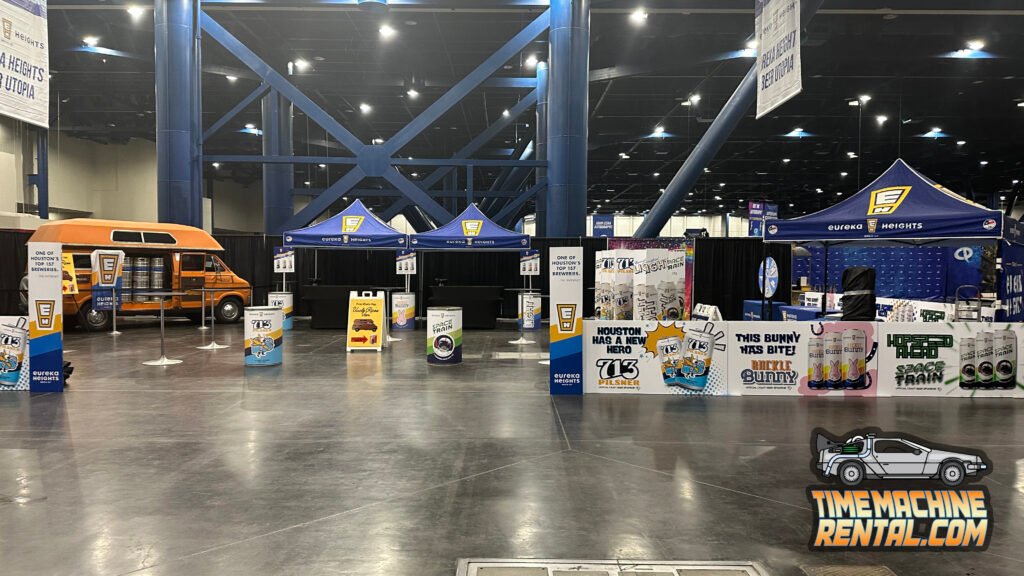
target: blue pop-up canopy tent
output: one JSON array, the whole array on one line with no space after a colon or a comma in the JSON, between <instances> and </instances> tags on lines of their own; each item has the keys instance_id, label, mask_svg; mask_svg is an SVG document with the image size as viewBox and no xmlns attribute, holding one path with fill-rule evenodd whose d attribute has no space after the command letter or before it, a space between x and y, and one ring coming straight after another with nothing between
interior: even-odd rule
<instances>
[{"instance_id":1,"label":"blue pop-up canopy tent","mask_svg":"<svg viewBox=\"0 0 1024 576\"><path fill-rule=\"evenodd\" d=\"M305 228L284 232L284 243L286 247L339 248L361 248L402 249L408 247L408 236L392 228L379 219L357 200L342 212L320 223Z\"/></svg>"},{"instance_id":2,"label":"blue pop-up canopy tent","mask_svg":"<svg viewBox=\"0 0 1024 576\"><path fill-rule=\"evenodd\" d=\"M992 210L967 200L922 175L901 160L897 160L884 173L866 187L844 201L813 214L786 220L773 219L765 221L764 242L826 242L830 244L865 241L869 242L886 241L925 243L971 239L992 240L1005 239L1019 244L1024 236L1019 222L1003 215L999 210Z\"/></svg>"},{"instance_id":3,"label":"blue pop-up canopy tent","mask_svg":"<svg viewBox=\"0 0 1024 576\"><path fill-rule=\"evenodd\" d=\"M470 204L459 216L443 226L434 230L413 235L410 242L414 249L521 250L530 247L530 236L508 230L496 224L481 212L475 204Z\"/></svg>"}]
</instances>

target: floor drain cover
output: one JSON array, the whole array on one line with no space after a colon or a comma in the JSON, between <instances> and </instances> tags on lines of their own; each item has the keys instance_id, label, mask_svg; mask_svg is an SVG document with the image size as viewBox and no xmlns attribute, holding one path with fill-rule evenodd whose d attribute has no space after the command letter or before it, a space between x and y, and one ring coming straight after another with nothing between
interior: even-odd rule
<instances>
[{"instance_id":1,"label":"floor drain cover","mask_svg":"<svg viewBox=\"0 0 1024 576\"><path fill-rule=\"evenodd\" d=\"M676 561L599 560L517 559L464 559L459 562L457 576L767 576L766 572L755 563L722 561L708 562ZM812 576L825 576L826 573L816 574Z\"/></svg>"},{"instance_id":2,"label":"floor drain cover","mask_svg":"<svg viewBox=\"0 0 1024 576\"><path fill-rule=\"evenodd\" d=\"M895 573L885 566L877 566L806 566L800 567L807 576L896 576Z\"/></svg>"}]
</instances>

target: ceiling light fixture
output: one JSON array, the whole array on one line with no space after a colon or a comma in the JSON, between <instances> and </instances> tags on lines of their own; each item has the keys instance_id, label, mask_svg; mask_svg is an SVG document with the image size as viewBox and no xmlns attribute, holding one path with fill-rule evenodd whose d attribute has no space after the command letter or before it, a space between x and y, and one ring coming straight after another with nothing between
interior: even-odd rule
<instances>
[{"instance_id":1,"label":"ceiling light fixture","mask_svg":"<svg viewBox=\"0 0 1024 576\"><path fill-rule=\"evenodd\" d=\"M748 41L745 45L747 49L752 50L756 50L758 46L757 40L755 39Z\"/></svg>"},{"instance_id":2,"label":"ceiling light fixture","mask_svg":"<svg viewBox=\"0 0 1024 576\"><path fill-rule=\"evenodd\" d=\"M689 96L688 101L693 105L697 105L701 100L701 95L696 93Z\"/></svg>"},{"instance_id":3,"label":"ceiling light fixture","mask_svg":"<svg viewBox=\"0 0 1024 576\"><path fill-rule=\"evenodd\" d=\"M230 75L226 75L225 77L228 82L232 82L232 83L238 80L237 76Z\"/></svg>"},{"instance_id":4,"label":"ceiling light fixture","mask_svg":"<svg viewBox=\"0 0 1024 576\"><path fill-rule=\"evenodd\" d=\"M414 99L418 98L420 94L419 93L415 88L409 88L406 93L407 95L410 99Z\"/></svg>"},{"instance_id":5,"label":"ceiling light fixture","mask_svg":"<svg viewBox=\"0 0 1024 576\"><path fill-rule=\"evenodd\" d=\"M305 59L300 58L293 61L295 69L301 72L306 70L310 68L311 64Z\"/></svg>"},{"instance_id":6,"label":"ceiling light fixture","mask_svg":"<svg viewBox=\"0 0 1024 576\"><path fill-rule=\"evenodd\" d=\"M385 40L389 40L395 36L397 32L394 28L387 24L385 24L379 27L379 34L381 38Z\"/></svg>"},{"instance_id":7,"label":"ceiling light fixture","mask_svg":"<svg viewBox=\"0 0 1024 576\"><path fill-rule=\"evenodd\" d=\"M979 165L984 166L988 165L989 162L986 160L981 160L980 162L979 160Z\"/></svg>"},{"instance_id":8,"label":"ceiling light fixture","mask_svg":"<svg viewBox=\"0 0 1024 576\"><path fill-rule=\"evenodd\" d=\"M255 129L255 125L251 123L248 123L244 125L244 128L248 130L252 130Z\"/></svg>"},{"instance_id":9,"label":"ceiling light fixture","mask_svg":"<svg viewBox=\"0 0 1024 576\"><path fill-rule=\"evenodd\" d=\"M858 99L860 103L865 104L870 101L873 98L869 95L864 94L859 96Z\"/></svg>"},{"instance_id":10,"label":"ceiling light fixture","mask_svg":"<svg viewBox=\"0 0 1024 576\"><path fill-rule=\"evenodd\" d=\"M638 8L630 14L629 19L631 23L637 26L645 25L648 17L648 13L642 8Z\"/></svg>"},{"instance_id":11,"label":"ceiling light fixture","mask_svg":"<svg viewBox=\"0 0 1024 576\"><path fill-rule=\"evenodd\" d=\"M84 44L90 47L96 47L100 39L96 36L85 36L82 40Z\"/></svg>"},{"instance_id":12,"label":"ceiling light fixture","mask_svg":"<svg viewBox=\"0 0 1024 576\"><path fill-rule=\"evenodd\" d=\"M664 134L665 130L665 128L664 127L659 125L660 126L656 126L654 130L654 134L659 135L660 135Z\"/></svg>"},{"instance_id":13,"label":"ceiling light fixture","mask_svg":"<svg viewBox=\"0 0 1024 576\"><path fill-rule=\"evenodd\" d=\"M847 172L843 171L845 172L840 172L840 176L843 177L844 177L848 176L848 172Z\"/></svg>"},{"instance_id":14,"label":"ceiling light fixture","mask_svg":"<svg viewBox=\"0 0 1024 576\"><path fill-rule=\"evenodd\" d=\"M384 143L384 140L380 138L374 138L371 142L375 145L380 145Z\"/></svg>"},{"instance_id":15,"label":"ceiling light fixture","mask_svg":"<svg viewBox=\"0 0 1024 576\"><path fill-rule=\"evenodd\" d=\"M958 146L962 146L966 144L967 142L964 140L960 140L956 142L957 147Z\"/></svg>"},{"instance_id":16,"label":"ceiling light fixture","mask_svg":"<svg viewBox=\"0 0 1024 576\"><path fill-rule=\"evenodd\" d=\"M137 19L141 17L145 13L145 9L139 6L132 5L127 7L126 11L133 19Z\"/></svg>"},{"instance_id":17,"label":"ceiling light fixture","mask_svg":"<svg viewBox=\"0 0 1024 576\"><path fill-rule=\"evenodd\" d=\"M888 117L884 115L877 115L875 118L879 126L882 126L888 119Z\"/></svg>"},{"instance_id":18,"label":"ceiling light fixture","mask_svg":"<svg viewBox=\"0 0 1024 576\"><path fill-rule=\"evenodd\" d=\"M534 54L530 54L526 59L524 64L528 67L535 67L538 63L538 57Z\"/></svg>"},{"instance_id":19,"label":"ceiling light fixture","mask_svg":"<svg viewBox=\"0 0 1024 576\"><path fill-rule=\"evenodd\" d=\"M328 166L327 165L323 163L318 164L318 166L319 168L324 169Z\"/></svg>"},{"instance_id":20,"label":"ceiling light fixture","mask_svg":"<svg viewBox=\"0 0 1024 576\"><path fill-rule=\"evenodd\" d=\"M510 116L510 112L508 109L504 109L502 113L502 116L507 118L508 117Z\"/></svg>"},{"instance_id":21,"label":"ceiling light fixture","mask_svg":"<svg viewBox=\"0 0 1024 576\"><path fill-rule=\"evenodd\" d=\"M782 161L785 164L787 164L791 162L791 159L789 158L783 158Z\"/></svg>"},{"instance_id":22,"label":"ceiling light fixture","mask_svg":"<svg viewBox=\"0 0 1024 576\"><path fill-rule=\"evenodd\" d=\"M212 166L214 169L219 169L221 165L219 162L214 162L213 161Z\"/></svg>"},{"instance_id":23,"label":"ceiling light fixture","mask_svg":"<svg viewBox=\"0 0 1024 576\"><path fill-rule=\"evenodd\" d=\"M972 51L979 51L983 50L985 46L985 42L979 39L975 39L967 42L967 48Z\"/></svg>"},{"instance_id":24,"label":"ceiling light fixture","mask_svg":"<svg viewBox=\"0 0 1024 576\"><path fill-rule=\"evenodd\" d=\"M372 112L373 107L366 103L360 103L359 106L360 111L364 114L370 114L368 113Z\"/></svg>"}]
</instances>

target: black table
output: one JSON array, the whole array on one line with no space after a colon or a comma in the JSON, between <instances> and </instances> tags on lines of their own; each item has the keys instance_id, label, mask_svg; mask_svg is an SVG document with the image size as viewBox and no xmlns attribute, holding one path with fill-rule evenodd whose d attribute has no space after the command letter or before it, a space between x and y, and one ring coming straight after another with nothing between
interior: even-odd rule
<instances>
[{"instance_id":1,"label":"black table","mask_svg":"<svg viewBox=\"0 0 1024 576\"><path fill-rule=\"evenodd\" d=\"M450 306L461 307L463 311L463 328L478 329L494 329L497 324L497 319L500 314L503 298L504 286L455 286L430 286L425 307L437 307Z\"/></svg>"},{"instance_id":2,"label":"black table","mask_svg":"<svg viewBox=\"0 0 1024 576\"><path fill-rule=\"evenodd\" d=\"M349 296L351 291L367 291L366 286L316 285L302 286L302 295L301 300L308 305L310 313L310 327L314 329L347 329L347 323Z\"/></svg>"}]
</instances>

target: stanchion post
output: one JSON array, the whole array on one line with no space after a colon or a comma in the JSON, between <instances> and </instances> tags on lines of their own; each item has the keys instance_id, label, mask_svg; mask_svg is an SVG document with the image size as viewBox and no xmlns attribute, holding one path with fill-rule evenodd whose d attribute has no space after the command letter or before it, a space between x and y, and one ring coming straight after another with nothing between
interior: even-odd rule
<instances>
[{"instance_id":1,"label":"stanchion post","mask_svg":"<svg viewBox=\"0 0 1024 576\"><path fill-rule=\"evenodd\" d=\"M112 289L113 302L112 303L112 330L110 335L115 336L122 334L117 330L117 309L118 297L116 284Z\"/></svg>"}]
</instances>

